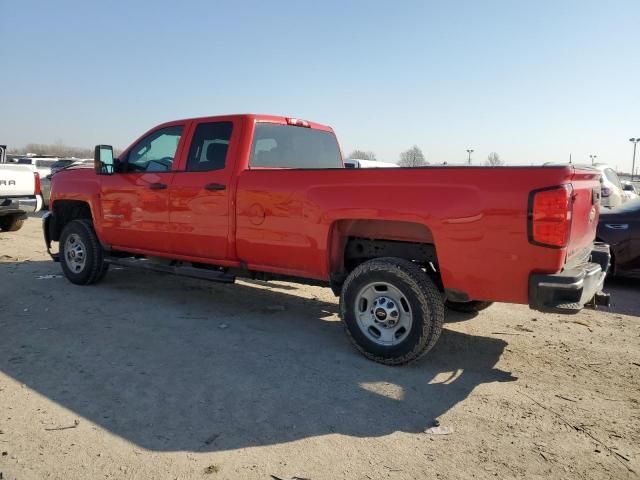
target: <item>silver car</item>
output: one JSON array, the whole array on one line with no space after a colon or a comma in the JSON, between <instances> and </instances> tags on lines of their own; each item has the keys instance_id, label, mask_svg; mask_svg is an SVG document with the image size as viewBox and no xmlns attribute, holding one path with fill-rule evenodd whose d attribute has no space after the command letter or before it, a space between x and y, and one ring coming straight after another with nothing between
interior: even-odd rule
<instances>
[{"instance_id":1,"label":"silver car","mask_svg":"<svg viewBox=\"0 0 640 480\"><path fill-rule=\"evenodd\" d=\"M593 167L597 169L601 172L601 206L608 208L615 208L625 203L628 199L627 195L624 192L622 183L614 169L605 164L597 164Z\"/></svg>"}]
</instances>

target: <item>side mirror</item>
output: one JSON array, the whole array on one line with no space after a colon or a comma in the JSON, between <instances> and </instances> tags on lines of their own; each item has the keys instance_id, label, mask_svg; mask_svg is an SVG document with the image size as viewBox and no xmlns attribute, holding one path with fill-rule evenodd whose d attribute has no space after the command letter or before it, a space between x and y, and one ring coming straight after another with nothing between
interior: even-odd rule
<instances>
[{"instance_id":1,"label":"side mirror","mask_svg":"<svg viewBox=\"0 0 640 480\"><path fill-rule=\"evenodd\" d=\"M115 172L114 165L113 148L109 145L96 145L94 152L94 167L97 175L110 175Z\"/></svg>"}]
</instances>

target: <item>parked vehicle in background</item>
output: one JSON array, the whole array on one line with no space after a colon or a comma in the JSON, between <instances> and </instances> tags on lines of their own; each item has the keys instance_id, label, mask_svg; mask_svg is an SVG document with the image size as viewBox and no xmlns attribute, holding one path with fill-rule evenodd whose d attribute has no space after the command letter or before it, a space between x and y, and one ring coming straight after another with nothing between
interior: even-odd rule
<instances>
[{"instance_id":1,"label":"parked vehicle in background","mask_svg":"<svg viewBox=\"0 0 640 480\"><path fill-rule=\"evenodd\" d=\"M34 171L28 166L6 163L0 163L0 230L5 231L17 231L22 227L26 214L39 211L42 207L42 198L40 192L40 178L38 173Z\"/></svg>"},{"instance_id":2,"label":"parked vehicle in background","mask_svg":"<svg viewBox=\"0 0 640 480\"><path fill-rule=\"evenodd\" d=\"M47 175L46 177L40 179L41 183L42 208L47 209L49 205L51 190L51 175Z\"/></svg>"},{"instance_id":3,"label":"parked vehicle in background","mask_svg":"<svg viewBox=\"0 0 640 480\"><path fill-rule=\"evenodd\" d=\"M632 182L628 181L623 181L622 184L623 192L627 198L628 200L632 200L639 197L638 192L636 188Z\"/></svg>"},{"instance_id":4,"label":"parked vehicle in background","mask_svg":"<svg viewBox=\"0 0 640 480\"><path fill-rule=\"evenodd\" d=\"M362 168L345 171L336 137L328 126L288 117L260 115L233 115L173 121L157 126L138 139L116 160L110 145L97 145L95 169L68 168L53 175L50 211L42 218L46 249L58 242L59 252L53 256L69 281L82 286L100 281L112 263L231 283L238 275L265 280L282 278L330 287L340 298L340 313L348 335L357 349L370 359L390 365L405 364L422 356L436 344L444 322L444 303L469 311L485 308L492 301L528 304L532 309L571 314L587 305L608 304L608 296L601 291L609 261L608 245L594 244L600 191L598 170L567 165L544 167L480 167Z\"/></svg>"},{"instance_id":5,"label":"parked vehicle in background","mask_svg":"<svg viewBox=\"0 0 640 480\"><path fill-rule=\"evenodd\" d=\"M93 159L63 158L65 159L60 159L55 162L50 166L51 174L54 174L59 171L72 166L83 165L90 165L93 163Z\"/></svg>"},{"instance_id":6,"label":"parked vehicle in background","mask_svg":"<svg viewBox=\"0 0 640 480\"><path fill-rule=\"evenodd\" d=\"M31 167L33 171L38 172L41 178L43 178L51 174L51 166L59 159L56 157L37 157L24 157L14 158L11 163L22 165L27 165Z\"/></svg>"},{"instance_id":7,"label":"parked vehicle in background","mask_svg":"<svg viewBox=\"0 0 640 480\"><path fill-rule=\"evenodd\" d=\"M628 199L623 190L623 185L614 169L605 164L597 164L593 167L597 169L601 172L601 206L608 208L615 208L625 203Z\"/></svg>"},{"instance_id":8,"label":"parked vehicle in background","mask_svg":"<svg viewBox=\"0 0 640 480\"><path fill-rule=\"evenodd\" d=\"M614 209L601 210L597 233L597 238L611 245L612 263L611 274L617 275L640 269L640 197L627 202L623 205Z\"/></svg>"},{"instance_id":9,"label":"parked vehicle in background","mask_svg":"<svg viewBox=\"0 0 640 480\"><path fill-rule=\"evenodd\" d=\"M347 168L398 168L399 166L393 163L370 160L356 159L345 159L344 162L344 167Z\"/></svg>"}]
</instances>

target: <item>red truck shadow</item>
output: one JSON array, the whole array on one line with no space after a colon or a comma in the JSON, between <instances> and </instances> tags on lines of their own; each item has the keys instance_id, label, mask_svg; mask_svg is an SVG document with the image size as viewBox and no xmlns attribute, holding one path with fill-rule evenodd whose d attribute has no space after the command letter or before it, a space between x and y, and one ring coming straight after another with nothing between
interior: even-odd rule
<instances>
[{"instance_id":1,"label":"red truck shadow","mask_svg":"<svg viewBox=\"0 0 640 480\"><path fill-rule=\"evenodd\" d=\"M357 437L376 437L398 432L421 432L484 383L515 380L510 374L495 367L507 343L502 340L445 330L435 349L418 363L405 367L386 367L365 359L350 346L336 317L337 303L304 298L291 293L296 290L266 289L258 285L221 285L163 275L123 270L111 272L104 283L94 287L76 287L61 278L34 280L39 275L59 273L58 267L47 261L0 265L0 279L8 288L0 325L0 370L77 415L79 421L87 420L146 449L158 451L214 451L275 444L335 433ZM18 301L26 290L29 305Z\"/></svg>"}]
</instances>

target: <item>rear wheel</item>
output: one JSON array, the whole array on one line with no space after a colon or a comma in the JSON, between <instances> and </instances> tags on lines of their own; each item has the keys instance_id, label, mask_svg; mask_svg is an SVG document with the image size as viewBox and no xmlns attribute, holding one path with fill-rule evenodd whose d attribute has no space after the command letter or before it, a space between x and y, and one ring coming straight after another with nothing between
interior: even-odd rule
<instances>
[{"instance_id":1,"label":"rear wheel","mask_svg":"<svg viewBox=\"0 0 640 480\"><path fill-rule=\"evenodd\" d=\"M453 310L465 313L470 313L477 312L483 310L487 308L493 304L493 302L481 301L474 301L476 300L465 302L455 302L448 300L445 303L446 307Z\"/></svg>"},{"instance_id":2,"label":"rear wheel","mask_svg":"<svg viewBox=\"0 0 640 480\"><path fill-rule=\"evenodd\" d=\"M0 217L0 230L5 231L14 232L12 231L17 231L21 229L24 223L24 219L19 215L8 215Z\"/></svg>"},{"instance_id":3,"label":"rear wheel","mask_svg":"<svg viewBox=\"0 0 640 480\"><path fill-rule=\"evenodd\" d=\"M99 282L107 272L108 266L104 261L104 253L93 228L91 221L82 219L72 221L65 226L60 237L60 258L62 269L67 279L78 285L87 285Z\"/></svg>"},{"instance_id":4,"label":"rear wheel","mask_svg":"<svg viewBox=\"0 0 640 480\"><path fill-rule=\"evenodd\" d=\"M369 358L377 362L389 365L399 365L412 362L428 352L436 342L440 335L444 319L444 309L441 295L434 283L419 267L409 261L396 258L381 258L365 262L353 270L344 283L340 300L340 311L348 336L359 351Z\"/></svg>"}]
</instances>

